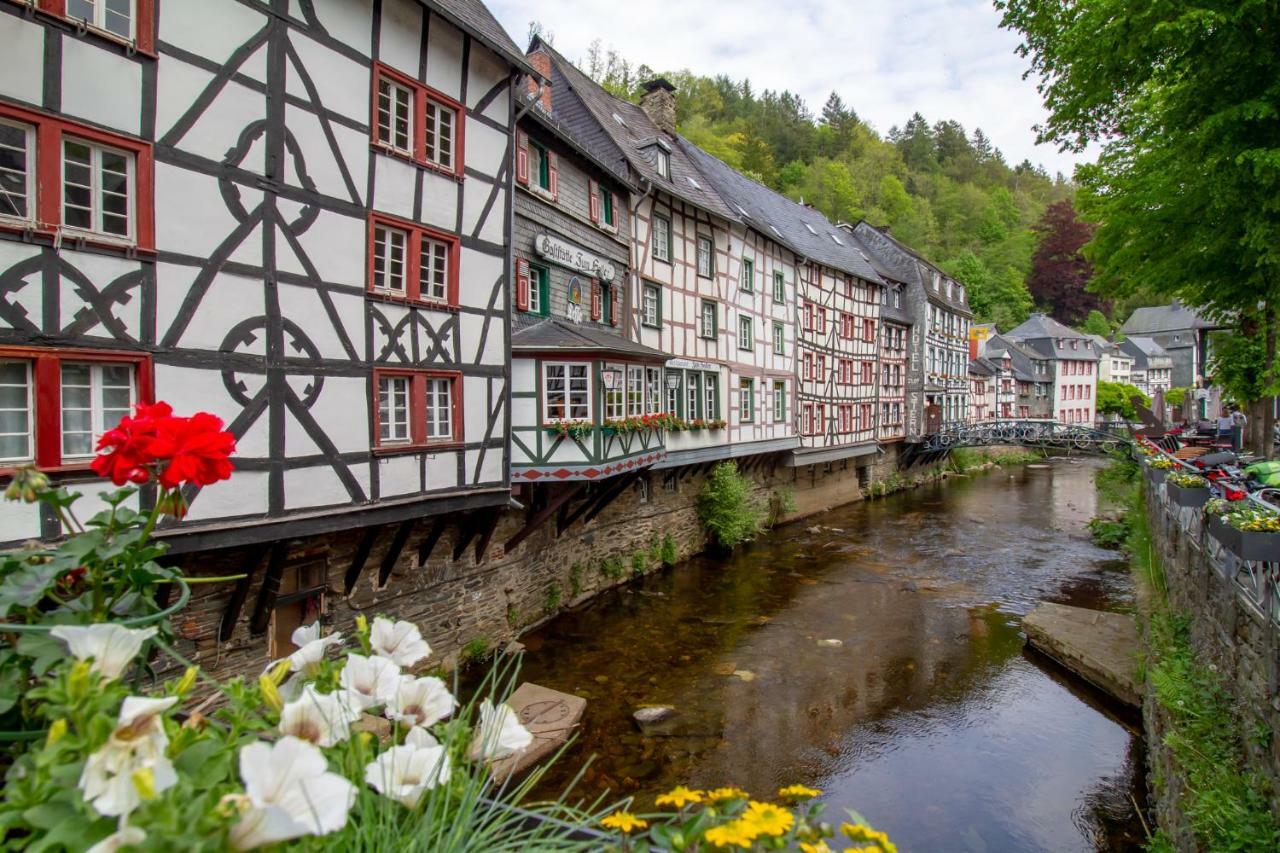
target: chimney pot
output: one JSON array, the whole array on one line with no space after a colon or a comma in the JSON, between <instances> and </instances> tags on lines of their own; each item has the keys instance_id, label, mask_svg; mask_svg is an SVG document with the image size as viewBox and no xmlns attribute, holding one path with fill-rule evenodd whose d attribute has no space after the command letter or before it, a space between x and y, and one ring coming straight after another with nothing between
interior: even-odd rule
<instances>
[{"instance_id":1,"label":"chimney pot","mask_svg":"<svg viewBox=\"0 0 1280 853\"><path fill-rule=\"evenodd\" d=\"M660 76L642 84L643 93L640 104L641 108L654 124L664 132L674 135L676 131L676 121L675 86Z\"/></svg>"}]
</instances>

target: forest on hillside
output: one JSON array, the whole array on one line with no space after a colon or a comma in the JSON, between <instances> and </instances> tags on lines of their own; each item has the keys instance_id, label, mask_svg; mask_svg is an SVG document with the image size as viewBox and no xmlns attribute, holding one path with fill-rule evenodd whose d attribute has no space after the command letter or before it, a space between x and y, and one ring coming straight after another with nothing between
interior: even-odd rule
<instances>
[{"instance_id":1,"label":"forest on hillside","mask_svg":"<svg viewBox=\"0 0 1280 853\"><path fill-rule=\"evenodd\" d=\"M1070 234L1055 234L1061 228L1088 233L1071 206L1075 186L1061 174L1052 177L1028 160L1012 166L979 128L968 130L955 120L929 120L917 112L883 136L858 117L856 106L833 91L818 113L791 91L754 90L751 81L702 76L688 70L657 71L604 50L597 39L582 62L583 70L614 95L638 103L641 83L660 74L676 86L678 126L684 136L738 170L791 197L814 205L834 222L866 220L893 233L968 287L976 319L1008 328L1024 320L1037 304L1065 321L1079 324L1092 308L1107 308L1084 290L1089 270L1077 264L1079 282L1067 285L1071 304L1058 306L1063 294L1036 288L1033 260L1044 236L1058 237L1057 243L1075 244Z\"/></svg>"}]
</instances>

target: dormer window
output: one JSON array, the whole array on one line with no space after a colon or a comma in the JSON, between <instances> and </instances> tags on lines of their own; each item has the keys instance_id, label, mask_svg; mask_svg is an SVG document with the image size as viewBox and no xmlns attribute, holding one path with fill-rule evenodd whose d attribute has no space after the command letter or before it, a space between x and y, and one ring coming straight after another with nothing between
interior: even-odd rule
<instances>
[{"instance_id":1,"label":"dormer window","mask_svg":"<svg viewBox=\"0 0 1280 853\"><path fill-rule=\"evenodd\" d=\"M671 176L670 153L660 147L655 147L656 159L655 167L659 176L670 181Z\"/></svg>"}]
</instances>

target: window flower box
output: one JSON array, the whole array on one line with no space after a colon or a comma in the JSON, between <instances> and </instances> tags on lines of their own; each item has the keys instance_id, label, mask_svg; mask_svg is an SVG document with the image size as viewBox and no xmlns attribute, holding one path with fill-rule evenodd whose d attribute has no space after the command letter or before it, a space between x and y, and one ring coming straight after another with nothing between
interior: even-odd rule
<instances>
[{"instance_id":1,"label":"window flower box","mask_svg":"<svg viewBox=\"0 0 1280 853\"><path fill-rule=\"evenodd\" d=\"M582 439L590 435L595 428L593 421L562 421L546 424L545 429L549 432L562 438Z\"/></svg>"},{"instance_id":2,"label":"window flower box","mask_svg":"<svg viewBox=\"0 0 1280 853\"><path fill-rule=\"evenodd\" d=\"M1166 488L1170 502L1180 507L1202 508L1209 498L1210 492L1207 487L1186 487L1177 485L1166 478Z\"/></svg>"},{"instance_id":3,"label":"window flower box","mask_svg":"<svg viewBox=\"0 0 1280 853\"><path fill-rule=\"evenodd\" d=\"M1259 507L1243 507L1218 515L1210 515L1209 531L1222 545L1242 560L1253 562L1280 562L1280 517Z\"/></svg>"}]
</instances>

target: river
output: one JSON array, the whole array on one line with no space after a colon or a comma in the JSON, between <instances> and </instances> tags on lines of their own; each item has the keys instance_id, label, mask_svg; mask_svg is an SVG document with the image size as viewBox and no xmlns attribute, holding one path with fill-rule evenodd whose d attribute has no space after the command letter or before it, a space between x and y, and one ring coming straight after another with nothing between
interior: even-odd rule
<instances>
[{"instance_id":1,"label":"river","mask_svg":"<svg viewBox=\"0 0 1280 853\"><path fill-rule=\"evenodd\" d=\"M823 789L830 820L854 808L906 851L1053 851L1134 849L1143 837L1133 804L1143 802L1142 747L1135 720L1024 647L1019 621L1040 599L1118 611L1132 609L1132 591L1126 565L1090 543L1084 524L1096 511L1095 461L1059 461L954 479L884 499L851 505L773 531L728 557L703 556L604 595L527 635L523 678L589 699L580 737L543 784L544 793L562 788L587 757L595 754L576 795L634 795L641 809L675 783L702 787L734 784L765 798L783 784L802 783ZM637 706L671 705L676 715L644 734L631 719Z\"/></svg>"}]
</instances>

